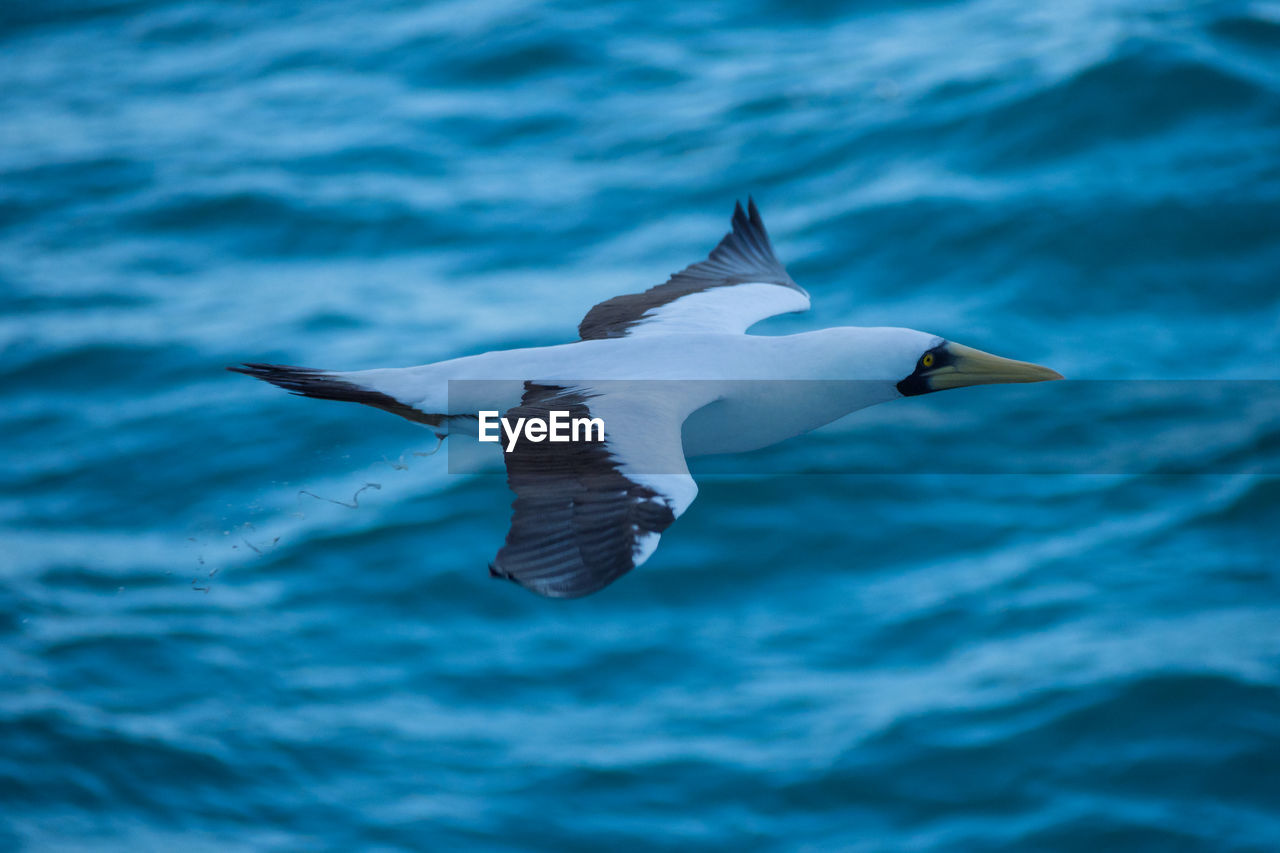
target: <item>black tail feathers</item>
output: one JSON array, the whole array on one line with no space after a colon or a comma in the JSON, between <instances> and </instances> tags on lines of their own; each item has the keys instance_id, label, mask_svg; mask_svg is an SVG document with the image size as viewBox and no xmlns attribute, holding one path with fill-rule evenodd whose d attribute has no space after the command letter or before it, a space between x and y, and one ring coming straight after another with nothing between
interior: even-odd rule
<instances>
[{"instance_id":1,"label":"black tail feathers","mask_svg":"<svg viewBox=\"0 0 1280 853\"><path fill-rule=\"evenodd\" d=\"M386 394L338 378L327 372L311 368L261 363L246 363L240 366L229 366L227 370L247 375L268 382L298 395L315 398L359 403L382 409L410 420L433 427L439 427L445 420L445 415L424 413Z\"/></svg>"}]
</instances>

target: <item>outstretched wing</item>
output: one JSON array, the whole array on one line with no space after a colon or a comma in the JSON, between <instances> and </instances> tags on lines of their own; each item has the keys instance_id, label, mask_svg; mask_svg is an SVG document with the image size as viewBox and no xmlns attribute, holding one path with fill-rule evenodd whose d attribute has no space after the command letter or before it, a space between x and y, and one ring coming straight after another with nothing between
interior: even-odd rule
<instances>
[{"instance_id":1,"label":"outstretched wing","mask_svg":"<svg viewBox=\"0 0 1280 853\"><path fill-rule=\"evenodd\" d=\"M581 597L601 589L646 560L656 548L661 534L692 502L698 491L685 463L680 431L685 415L677 401L646 394L631 383L625 393L611 395L596 388L566 387L528 383L520 406L508 410L506 418L548 418L552 411L568 411L571 418L600 418L605 424L604 441L577 440L563 443L520 441L505 457L509 485L516 495L511 523L504 545L490 566L490 572L547 597Z\"/></svg>"},{"instance_id":2,"label":"outstretched wing","mask_svg":"<svg viewBox=\"0 0 1280 853\"><path fill-rule=\"evenodd\" d=\"M738 203L732 221L732 229L706 259L673 275L667 282L640 293L617 296L593 307L578 326L581 340L686 332L742 333L760 320L779 314L809 310L809 295L792 280L776 256L756 206L750 197L746 213Z\"/></svg>"}]
</instances>

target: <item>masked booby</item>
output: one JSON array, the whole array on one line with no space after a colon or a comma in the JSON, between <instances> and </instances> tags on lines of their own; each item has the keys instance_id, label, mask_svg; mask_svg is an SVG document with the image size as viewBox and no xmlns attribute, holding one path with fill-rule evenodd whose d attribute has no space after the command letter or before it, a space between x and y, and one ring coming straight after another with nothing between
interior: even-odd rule
<instances>
[{"instance_id":1,"label":"masked booby","mask_svg":"<svg viewBox=\"0 0 1280 853\"><path fill-rule=\"evenodd\" d=\"M861 408L902 397L979 384L1033 382L1063 378L1047 367L999 357L911 329L842 327L781 336L750 335L746 330L766 317L808 310L811 299L778 261L756 206L750 199L746 210L736 204L731 230L708 256L645 292L617 296L592 307L578 326L579 340L568 344L492 352L420 366L345 372L260 363L228 368L304 396L369 404L425 425L441 437L467 423L473 429L483 411L526 423L567 413L604 422L604 441L521 441L504 454L509 486L515 494L509 532L489 572L549 597L579 597L598 591L651 557L662 533L688 508L698 492L685 457L757 449L814 429Z\"/></svg>"}]
</instances>

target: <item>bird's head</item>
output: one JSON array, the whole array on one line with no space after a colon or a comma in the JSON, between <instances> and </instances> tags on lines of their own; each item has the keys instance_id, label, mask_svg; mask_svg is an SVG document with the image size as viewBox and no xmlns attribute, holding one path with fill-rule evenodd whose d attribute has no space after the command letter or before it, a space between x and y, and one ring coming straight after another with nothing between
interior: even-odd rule
<instances>
[{"instance_id":1,"label":"bird's head","mask_svg":"<svg viewBox=\"0 0 1280 853\"><path fill-rule=\"evenodd\" d=\"M914 366L909 374L896 383L897 390L904 396L912 396L954 388L983 384L1026 383L1062 379L1062 375L1047 367L997 356L934 336L930 336L921 352L919 338L911 349L915 357Z\"/></svg>"}]
</instances>

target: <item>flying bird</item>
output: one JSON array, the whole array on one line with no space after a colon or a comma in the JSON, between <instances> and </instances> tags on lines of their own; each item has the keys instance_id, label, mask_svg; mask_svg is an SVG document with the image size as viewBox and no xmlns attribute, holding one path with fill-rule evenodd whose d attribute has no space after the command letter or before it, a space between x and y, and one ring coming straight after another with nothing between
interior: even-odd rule
<instances>
[{"instance_id":1,"label":"flying bird","mask_svg":"<svg viewBox=\"0 0 1280 853\"><path fill-rule=\"evenodd\" d=\"M532 439L502 445L508 483L515 496L509 532L489 571L544 596L571 598L595 593L651 557L663 532L690 506L698 491L685 457L759 449L814 429L861 408L902 397L979 384L1033 382L1063 378L1050 368L999 357L924 332L890 327L838 327L781 336L751 335L747 329L767 317L808 310L811 300L777 259L756 205L750 198L746 210L736 204L730 231L707 257L643 292L617 296L592 307L578 326L579 341L560 345L497 351L420 366L343 372L256 362L229 368L307 397L355 402L380 408L429 427L441 438L491 412L515 422L549 421L557 412L602 421L604 434L559 443Z\"/></svg>"}]
</instances>

